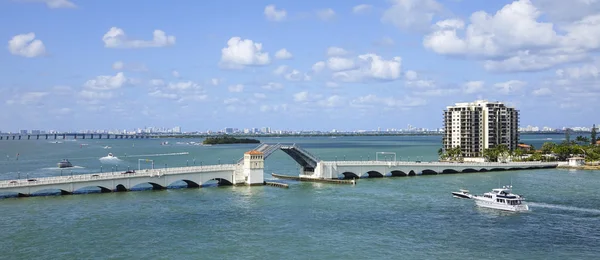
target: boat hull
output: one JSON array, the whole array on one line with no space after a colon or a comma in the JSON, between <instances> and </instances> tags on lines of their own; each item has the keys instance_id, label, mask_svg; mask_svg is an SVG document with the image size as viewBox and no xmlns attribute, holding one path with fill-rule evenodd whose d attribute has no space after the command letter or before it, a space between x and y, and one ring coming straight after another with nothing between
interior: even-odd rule
<instances>
[{"instance_id":1,"label":"boat hull","mask_svg":"<svg viewBox=\"0 0 600 260\"><path fill-rule=\"evenodd\" d=\"M477 206L481 207L494 209L507 211L516 212L528 211L529 210L528 205L524 204L518 205L510 205L498 203L485 199L476 197L472 199L474 199Z\"/></svg>"},{"instance_id":2,"label":"boat hull","mask_svg":"<svg viewBox=\"0 0 600 260\"><path fill-rule=\"evenodd\" d=\"M452 192L452 195L457 198L471 199L472 197L472 195L463 193L461 192Z\"/></svg>"},{"instance_id":3,"label":"boat hull","mask_svg":"<svg viewBox=\"0 0 600 260\"><path fill-rule=\"evenodd\" d=\"M57 163L58 168L66 168L73 167L71 163Z\"/></svg>"}]
</instances>

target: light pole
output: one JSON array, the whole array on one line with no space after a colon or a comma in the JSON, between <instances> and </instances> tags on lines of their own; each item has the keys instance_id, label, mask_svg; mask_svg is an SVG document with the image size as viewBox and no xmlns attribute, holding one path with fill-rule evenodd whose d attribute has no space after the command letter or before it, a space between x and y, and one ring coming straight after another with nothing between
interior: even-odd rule
<instances>
[{"instance_id":1,"label":"light pole","mask_svg":"<svg viewBox=\"0 0 600 260\"><path fill-rule=\"evenodd\" d=\"M186 160L186 166L189 166L189 160Z\"/></svg>"},{"instance_id":2,"label":"light pole","mask_svg":"<svg viewBox=\"0 0 600 260\"><path fill-rule=\"evenodd\" d=\"M101 174L103 171L103 166L101 164L100 168Z\"/></svg>"},{"instance_id":3,"label":"light pole","mask_svg":"<svg viewBox=\"0 0 600 260\"><path fill-rule=\"evenodd\" d=\"M193 165L195 165L196 161L195 157L193 160Z\"/></svg>"}]
</instances>

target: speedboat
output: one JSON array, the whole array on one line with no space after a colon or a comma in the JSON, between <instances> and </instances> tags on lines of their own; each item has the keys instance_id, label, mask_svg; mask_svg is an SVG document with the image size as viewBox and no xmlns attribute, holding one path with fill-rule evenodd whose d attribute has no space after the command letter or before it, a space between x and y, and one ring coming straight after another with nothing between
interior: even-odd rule
<instances>
[{"instance_id":1,"label":"speedboat","mask_svg":"<svg viewBox=\"0 0 600 260\"><path fill-rule=\"evenodd\" d=\"M57 163L58 168L66 168L73 167L72 163L67 160L69 159L63 159L61 162Z\"/></svg>"},{"instance_id":2,"label":"speedboat","mask_svg":"<svg viewBox=\"0 0 600 260\"><path fill-rule=\"evenodd\" d=\"M482 195L475 195L471 197L474 199L477 206L481 207L517 212L526 211L530 210L527 204L523 202L525 200L522 196L512 193L512 186L504 186L501 188L496 188L489 192L485 193Z\"/></svg>"},{"instance_id":3,"label":"speedboat","mask_svg":"<svg viewBox=\"0 0 600 260\"><path fill-rule=\"evenodd\" d=\"M452 192L453 197L457 198L461 198L470 199L474 196L471 194L470 194L468 190L461 189L457 192Z\"/></svg>"},{"instance_id":4,"label":"speedboat","mask_svg":"<svg viewBox=\"0 0 600 260\"><path fill-rule=\"evenodd\" d=\"M104 149L110 149L112 147L108 146L105 146Z\"/></svg>"},{"instance_id":5,"label":"speedboat","mask_svg":"<svg viewBox=\"0 0 600 260\"><path fill-rule=\"evenodd\" d=\"M112 153L108 153L107 157L114 157L114 155Z\"/></svg>"}]
</instances>

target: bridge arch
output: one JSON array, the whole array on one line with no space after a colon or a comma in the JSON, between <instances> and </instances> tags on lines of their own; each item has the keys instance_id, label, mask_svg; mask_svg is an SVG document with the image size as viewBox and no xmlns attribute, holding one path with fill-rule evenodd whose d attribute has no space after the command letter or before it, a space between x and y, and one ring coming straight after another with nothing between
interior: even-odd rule
<instances>
[{"instance_id":1,"label":"bridge arch","mask_svg":"<svg viewBox=\"0 0 600 260\"><path fill-rule=\"evenodd\" d=\"M212 179L207 181L202 184L201 187L210 186L209 182L216 181L216 185L219 186L229 186L233 185L232 181L229 180L224 178L214 178Z\"/></svg>"},{"instance_id":2,"label":"bridge arch","mask_svg":"<svg viewBox=\"0 0 600 260\"><path fill-rule=\"evenodd\" d=\"M394 170L390 172L391 176L394 177L404 177L408 176L408 174L402 171L398 170Z\"/></svg>"},{"instance_id":3,"label":"bridge arch","mask_svg":"<svg viewBox=\"0 0 600 260\"><path fill-rule=\"evenodd\" d=\"M475 169L471 168L468 168L464 169L460 172L465 173L472 173L479 172Z\"/></svg>"},{"instance_id":4,"label":"bridge arch","mask_svg":"<svg viewBox=\"0 0 600 260\"><path fill-rule=\"evenodd\" d=\"M437 175L438 173L439 172L429 169L424 169L421 174L424 175Z\"/></svg>"},{"instance_id":5,"label":"bridge arch","mask_svg":"<svg viewBox=\"0 0 600 260\"><path fill-rule=\"evenodd\" d=\"M381 173L377 171L369 171L365 173L361 176L359 177L363 178L361 177L374 178L381 178L385 176Z\"/></svg>"},{"instance_id":6,"label":"bridge arch","mask_svg":"<svg viewBox=\"0 0 600 260\"><path fill-rule=\"evenodd\" d=\"M167 187L182 188L198 188L202 186L198 183L194 181L186 179L181 179L179 180L173 181L167 185ZM182 185L184 184L178 185L178 184L181 183L185 183L185 186Z\"/></svg>"},{"instance_id":7,"label":"bridge arch","mask_svg":"<svg viewBox=\"0 0 600 260\"><path fill-rule=\"evenodd\" d=\"M30 196L40 196L59 195L69 195L73 194L73 193L63 189L52 188L42 187L41 188L35 189L31 189L29 194L27 195Z\"/></svg>"},{"instance_id":8,"label":"bridge arch","mask_svg":"<svg viewBox=\"0 0 600 260\"><path fill-rule=\"evenodd\" d=\"M442 172L442 174L454 174L459 173L459 171L452 169L444 169Z\"/></svg>"},{"instance_id":9,"label":"bridge arch","mask_svg":"<svg viewBox=\"0 0 600 260\"><path fill-rule=\"evenodd\" d=\"M143 181L132 185L130 189L131 190L144 190L148 185L150 186L149 188L153 190L162 190L167 188L163 186L154 182ZM146 187L144 187L145 185Z\"/></svg>"},{"instance_id":10,"label":"bridge arch","mask_svg":"<svg viewBox=\"0 0 600 260\"><path fill-rule=\"evenodd\" d=\"M338 175L338 176L342 177L344 179L351 179L358 178L356 179L361 178L358 175L352 172L344 172Z\"/></svg>"},{"instance_id":11,"label":"bridge arch","mask_svg":"<svg viewBox=\"0 0 600 260\"><path fill-rule=\"evenodd\" d=\"M87 186L83 187L77 188L72 192L75 193L87 193L83 191L88 191L88 193L97 193L95 192L105 193L112 192L112 189L102 186Z\"/></svg>"},{"instance_id":12,"label":"bridge arch","mask_svg":"<svg viewBox=\"0 0 600 260\"><path fill-rule=\"evenodd\" d=\"M116 185L115 190L117 192L124 192L130 190L124 186L126 185L121 184L117 184L119 185Z\"/></svg>"}]
</instances>

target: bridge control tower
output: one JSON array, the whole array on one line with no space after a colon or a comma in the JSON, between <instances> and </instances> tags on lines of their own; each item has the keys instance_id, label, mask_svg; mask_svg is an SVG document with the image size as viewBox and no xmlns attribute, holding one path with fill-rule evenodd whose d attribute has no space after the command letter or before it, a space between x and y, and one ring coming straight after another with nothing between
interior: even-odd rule
<instances>
[{"instance_id":1,"label":"bridge control tower","mask_svg":"<svg viewBox=\"0 0 600 260\"><path fill-rule=\"evenodd\" d=\"M246 184L251 185L264 185L264 154L261 152L256 150L252 150L244 153L243 164L243 172L245 179Z\"/></svg>"}]
</instances>

